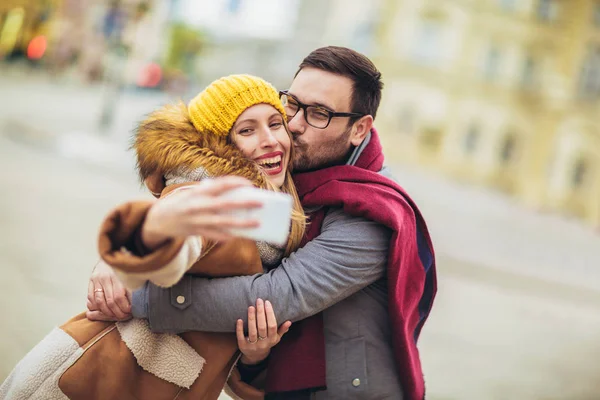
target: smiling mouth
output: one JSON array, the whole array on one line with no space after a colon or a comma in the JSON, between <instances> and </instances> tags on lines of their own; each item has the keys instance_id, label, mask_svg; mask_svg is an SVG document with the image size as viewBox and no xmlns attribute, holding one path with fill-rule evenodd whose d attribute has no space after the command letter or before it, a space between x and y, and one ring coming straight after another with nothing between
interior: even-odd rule
<instances>
[{"instance_id":1,"label":"smiling mouth","mask_svg":"<svg viewBox=\"0 0 600 400\"><path fill-rule=\"evenodd\" d=\"M267 174L272 175L279 174L282 170L282 155L280 154L273 157L265 158L256 161Z\"/></svg>"}]
</instances>

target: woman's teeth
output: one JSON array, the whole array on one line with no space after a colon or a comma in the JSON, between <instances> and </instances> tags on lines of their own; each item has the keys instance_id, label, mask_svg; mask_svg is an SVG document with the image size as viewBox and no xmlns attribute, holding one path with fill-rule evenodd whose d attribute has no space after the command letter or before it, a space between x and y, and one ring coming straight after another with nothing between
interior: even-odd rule
<instances>
[{"instance_id":1,"label":"woman's teeth","mask_svg":"<svg viewBox=\"0 0 600 400\"><path fill-rule=\"evenodd\" d=\"M269 169L273 168L278 167L281 162L282 157L280 155L275 157L258 160L259 165L260 165Z\"/></svg>"}]
</instances>

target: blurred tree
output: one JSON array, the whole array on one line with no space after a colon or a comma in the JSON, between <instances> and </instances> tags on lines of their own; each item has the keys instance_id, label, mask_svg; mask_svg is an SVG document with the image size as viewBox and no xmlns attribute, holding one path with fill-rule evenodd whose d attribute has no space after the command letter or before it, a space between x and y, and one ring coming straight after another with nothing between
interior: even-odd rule
<instances>
[{"instance_id":1,"label":"blurred tree","mask_svg":"<svg viewBox=\"0 0 600 400\"><path fill-rule=\"evenodd\" d=\"M170 31L170 38L164 65L164 76L167 86L173 85L177 86L181 84L186 85L188 78L194 74L195 61L203 49L205 41L204 36L201 31L192 28L188 25L179 22L172 25Z\"/></svg>"}]
</instances>

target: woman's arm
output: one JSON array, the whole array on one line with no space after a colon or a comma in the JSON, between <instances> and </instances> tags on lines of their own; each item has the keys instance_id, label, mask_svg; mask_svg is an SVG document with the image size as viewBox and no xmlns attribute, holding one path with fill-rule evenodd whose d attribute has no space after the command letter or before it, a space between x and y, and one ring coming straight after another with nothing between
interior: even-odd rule
<instances>
[{"instance_id":1,"label":"woman's arm","mask_svg":"<svg viewBox=\"0 0 600 400\"><path fill-rule=\"evenodd\" d=\"M208 250L207 242L232 238L228 232L229 228L244 228L257 226L257 221L242 220L227 214L231 210L252 208L260 205L255 202L223 200L218 195L231 189L249 184L248 181L235 178L223 178L212 181L194 182L166 189L161 199L156 202L137 202L127 203L114 209L105 220L100 233L99 247L102 258L115 269L116 273L125 286L133 290L141 286L148 280L161 287L170 287L179 281L201 256L203 247Z\"/></svg>"}]
</instances>

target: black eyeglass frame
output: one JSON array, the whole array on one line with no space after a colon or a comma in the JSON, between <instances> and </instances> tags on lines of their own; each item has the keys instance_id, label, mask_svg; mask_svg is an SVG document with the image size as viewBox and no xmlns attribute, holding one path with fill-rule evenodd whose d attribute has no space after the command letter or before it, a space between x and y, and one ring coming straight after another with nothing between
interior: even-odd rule
<instances>
[{"instance_id":1,"label":"black eyeglass frame","mask_svg":"<svg viewBox=\"0 0 600 400\"><path fill-rule=\"evenodd\" d=\"M318 129L326 129L329 125L332 118L343 117L352 117L359 118L365 116L366 114L357 113L351 112L335 112L323 107L315 105L308 105L301 102L293 95L286 90L279 91L280 101L284 95L291 98L298 104L298 108L293 115L288 115L288 119L295 117L300 109L304 110L303 111L305 121L311 126ZM312 124L308 121L308 117L307 110L308 107L313 107L328 113L328 119L327 124L323 127L318 127Z\"/></svg>"}]
</instances>

